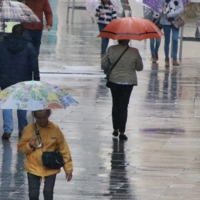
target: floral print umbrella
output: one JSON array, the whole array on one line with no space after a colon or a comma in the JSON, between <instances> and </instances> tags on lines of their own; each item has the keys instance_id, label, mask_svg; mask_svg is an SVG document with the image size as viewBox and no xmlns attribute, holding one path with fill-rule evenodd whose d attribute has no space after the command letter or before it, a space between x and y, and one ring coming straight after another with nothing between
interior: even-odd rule
<instances>
[{"instance_id":1,"label":"floral print umbrella","mask_svg":"<svg viewBox=\"0 0 200 200\"><path fill-rule=\"evenodd\" d=\"M21 82L6 88L0 92L0 108L3 109L10 109L27 110L36 111L34 110L53 109L62 109L67 107L71 105L74 105L78 103L73 97L66 93L67 92L54 85L38 81L24 81L26 82Z\"/></svg>"}]
</instances>

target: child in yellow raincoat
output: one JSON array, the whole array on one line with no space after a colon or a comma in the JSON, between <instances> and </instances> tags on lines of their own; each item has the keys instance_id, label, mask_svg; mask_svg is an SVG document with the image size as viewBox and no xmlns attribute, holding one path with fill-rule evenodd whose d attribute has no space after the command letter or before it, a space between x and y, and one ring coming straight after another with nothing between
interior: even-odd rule
<instances>
[{"instance_id":1,"label":"child in yellow raincoat","mask_svg":"<svg viewBox=\"0 0 200 200\"><path fill-rule=\"evenodd\" d=\"M32 111L34 117L35 117L36 121L35 125L37 130L38 130L43 144L42 148L36 148L38 141L33 135L33 124L30 124L24 128L21 139L18 143L18 150L22 153L26 154L25 163L25 168L27 172L28 179L29 193L29 200L39 200L39 194L41 178L44 178L44 187L43 192L44 196L44 200L53 200L53 191L56 178L56 174L60 172L60 169L49 169L43 166L42 160L42 156L43 152L48 151L54 151L57 145L59 151L63 157L65 164L63 168L66 174L66 178L69 182L72 178L72 170L73 172L72 160L69 148L64 136L59 127L52 122L48 120L51 114L51 110L40 110L38 111Z\"/></svg>"}]
</instances>

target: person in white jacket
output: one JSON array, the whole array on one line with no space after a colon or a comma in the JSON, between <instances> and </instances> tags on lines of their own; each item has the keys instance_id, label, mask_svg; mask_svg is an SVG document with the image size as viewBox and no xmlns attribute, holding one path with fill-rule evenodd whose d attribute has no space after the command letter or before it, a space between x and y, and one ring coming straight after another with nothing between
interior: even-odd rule
<instances>
[{"instance_id":1,"label":"person in white jacket","mask_svg":"<svg viewBox=\"0 0 200 200\"><path fill-rule=\"evenodd\" d=\"M160 22L162 25L164 33L165 39L164 49L165 51L165 66L168 67L169 67L169 49L171 30L172 32L172 51L173 63L172 61L173 66L178 66L179 64L177 61L178 44L179 28L178 29L173 25L172 21L176 18L184 11L183 7L183 3L182 0L160 0L158 7L158 12L161 13L161 18Z\"/></svg>"}]
</instances>

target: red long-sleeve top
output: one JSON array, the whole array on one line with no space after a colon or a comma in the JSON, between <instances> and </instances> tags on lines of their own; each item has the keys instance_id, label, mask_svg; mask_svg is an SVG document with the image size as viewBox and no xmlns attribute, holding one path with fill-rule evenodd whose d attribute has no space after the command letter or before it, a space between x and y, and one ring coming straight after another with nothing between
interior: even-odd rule
<instances>
[{"instance_id":1,"label":"red long-sleeve top","mask_svg":"<svg viewBox=\"0 0 200 200\"><path fill-rule=\"evenodd\" d=\"M52 15L52 11L48 0L26 0L25 4L37 15L41 22L37 23L22 23L24 28L26 29L35 30L43 30L43 13L44 13L46 20L47 24L45 25L48 25L52 27L53 22Z\"/></svg>"}]
</instances>

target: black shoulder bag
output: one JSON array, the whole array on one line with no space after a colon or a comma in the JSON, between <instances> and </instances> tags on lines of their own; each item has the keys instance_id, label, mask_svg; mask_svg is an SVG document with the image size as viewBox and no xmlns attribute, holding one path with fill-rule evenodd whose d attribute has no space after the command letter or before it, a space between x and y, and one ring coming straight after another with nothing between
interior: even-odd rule
<instances>
[{"instance_id":1,"label":"black shoulder bag","mask_svg":"<svg viewBox=\"0 0 200 200\"><path fill-rule=\"evenodd\" d=\"M123 52L113 65L106 75L107 82L106 85L109 89L111 86L110 87L109 77L111 72L116 65L120 59L128 49L130 47L128 46Z\"/></svg>"},{"instance_id":2,"label":"black shoulder bag","mask_svg":"<svg viewBox=\"0 0 200 200\"><path fill-rule=\"evenodd\" d=\"M60 152L59 153L57 149L53 152L43 152L42 157L43 165L48 168L53 169L59 169L64 166L65 163L62 156Z\"/></svg>"}]
</instances>

